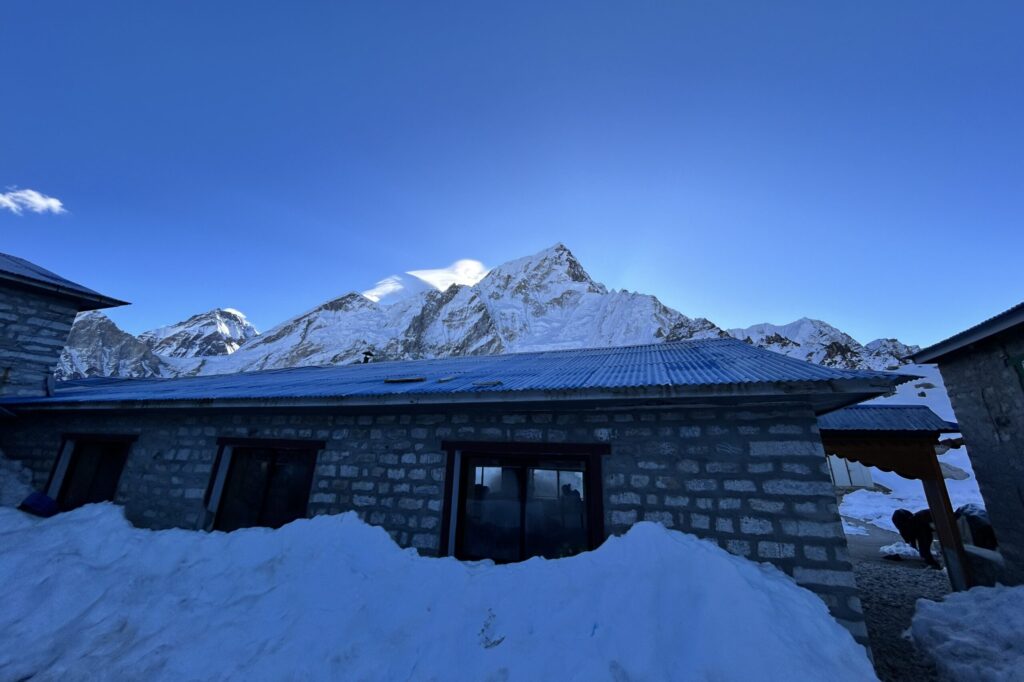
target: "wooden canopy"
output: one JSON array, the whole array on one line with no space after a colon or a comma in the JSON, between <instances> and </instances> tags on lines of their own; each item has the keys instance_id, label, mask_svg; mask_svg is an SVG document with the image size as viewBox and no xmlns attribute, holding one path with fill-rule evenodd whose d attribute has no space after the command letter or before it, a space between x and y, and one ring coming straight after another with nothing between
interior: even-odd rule
<instances>
[{"instance_id":1,"label":"wooden canopy","mask_svg":"<svg viewBox=\"0 0 1024 682\"><path fill-rule=\"evenodd\" d=\"M936 453L936 447L941 434L959 431L956 424L942 421L927 408L920 406L891 406L878 418L876 407L845 408L820 420L822 442L826 453L894 473L905 478L921 481L941 546L952 588L956 590L970 589L972 583L962 541ZM927 410L935 420L921 420L921 410ZM901 415L896 411L904 408L907 412Z\"/></svg>"}]
</instances>

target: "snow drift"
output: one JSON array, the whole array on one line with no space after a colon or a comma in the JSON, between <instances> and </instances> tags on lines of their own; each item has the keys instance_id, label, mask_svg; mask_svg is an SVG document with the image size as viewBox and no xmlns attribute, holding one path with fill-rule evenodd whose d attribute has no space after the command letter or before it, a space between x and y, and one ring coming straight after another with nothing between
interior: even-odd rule
<instances>
[{"instance_id":1,"label":"snow drift","mask_svg":"<svg viewBox=\"0 0 1024 682\"><path fill-rule=\"evenodd\" d=\"M117 506L103 503L44 520L0 508L0 584L5 585L5 603L0 612L0 678L50 680L103 676L110 679L581 680L862 680L875 678L864 651L830 615L822 601L773 567L734 557L712 543L644 522L592 552L556 561L534 560L507 566L426 558L396 546L383 530L364 524L353 513L298 521L278 530L250 529L227 534L176 530L150 531L131 528Z\"/></svg>"},{"instance_id":2,"label":"snow drift","mask_svg":"<svg viewBox=\"0 0 1024 682\"><path fill-rule=\"evenodd\" d=\"M953 593L940 602L918 599L910 631L916 644L932 658L943 677L950 680L968 682L1007 682L1024 680L1024 585L1013 587L977 587L965 592Z\"/></svg>"}]
</instances>

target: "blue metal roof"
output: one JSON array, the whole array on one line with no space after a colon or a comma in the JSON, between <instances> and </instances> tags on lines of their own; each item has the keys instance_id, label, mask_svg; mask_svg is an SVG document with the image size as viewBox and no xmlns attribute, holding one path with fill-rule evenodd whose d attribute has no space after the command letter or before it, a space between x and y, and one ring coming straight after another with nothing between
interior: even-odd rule
<instances>
[{"instance_id":1,"label":"blue metal roof","mask_svg":"<svg viewBox=\"0 0 1024 682\"><path fill-rule=\"evenodd\" d=\"M60 276L42 267L16 256L0 253L0 279L5 279L26 285L43 288L58 294L101 305L80 306L80 310L88 310L103 307L112 307L125 304L125 302L105 296L95 291Z\"/></svg>"},{"instance_id":2,"label":"blue metal roof","mask_svg":"<svg viewBox=\"0 0 1024 682\"><path fill-rule=\"evenodd\" d=\"M935 344L921 350L910 356L914 362L923 363L933 363L940 362L950 354L995 335L1009 330L1024 324L1024 301L1001 313Z\"/></svg>"},{"instance_id":3,"label":"blue metal roof","mask_svg":"<svg viewBox=\"0 0 1024 682\"><path fill-rule=\"evenodd\" d=\"M861 431L886 431L948 433L954 433L960 431L957 423L945 421L925 405L857 405L834 411L819 417L818 421L820 430Z\"/></svg>"},{"instance_id":4,"label":"blue metal roof","mask_svg":"<svg viewBox=\"0 0 1024 682\"><path fill-rule=\"evenodd\" d=\"M500 400L505 396L528 394L542 400L620 397L672 397L694 393L695 387L746 387L744 394L788 394L794 390L781 385L800 383L804 393L846 394L845 405L855 401L848 394L859 393L862 399L886 392L912 377L885 372L836 369L797 360L732 339L708 339L634 346L553 351L287 369L170 379L87 379L59 383L53 397L3 399L0 404L81 404L86 403L251 400L344 399L350 402L440 402L463 400Z\"/></svg>"}]
</instances>

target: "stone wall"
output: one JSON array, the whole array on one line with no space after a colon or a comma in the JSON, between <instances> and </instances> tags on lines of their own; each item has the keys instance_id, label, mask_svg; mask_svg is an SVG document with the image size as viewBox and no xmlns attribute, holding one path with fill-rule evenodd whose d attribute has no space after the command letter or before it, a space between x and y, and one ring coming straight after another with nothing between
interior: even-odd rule
<instances>
[{"instance_id":1,"label":"stone wall","mask_svg":"<svg viewBox=\"0 0 1024 682\"><path fill-rule=\"evenodd\" d=\"M121 413L114 416L78 414L23 416L0 439L9 457L23 459L34 469L37 485L44 486L60 444L60 432L138 434L119 486L118 499L130 520L145 527L203 527L207 520L203 502L221 437L309 439L327 442L318 459L309 506L310 515L356 510L366 521L384 527L399 543L433 555L440 545L446 454L440 447L444 440L539 443L607 443L611 453L603 458L603 492L606 535L622 533L639 520L653 521L712 540L734 554L771 562L820 595L835 616L865 643L865 627L815 417L805 405L773 408L548 410L497 412L493 409L365 414L318 412L226 414L194 411Z\"/></svg>"},{"instance_id":2,"label":"stone wall","mask_svg":"<svg viewBox=\"0 0 1024 682\"><path fill-rule=\"evenodd\" d=\"M31 396L44 395L47 378L52 375L76 315L76 308L63 299L3 285L0 289L0 396Z\"/></svg>"},{"instance_id":3,"label":"stone wall","mask_svg":"<svg viewBox=\"0 0 1024 682\"><path fill-rule=\"evenodd\" d=\"M967 352L958 354L940 364L940 369L965 441L977 479L1007 565L1007 579L1015 583L1024 583L1024 390L1020 376L1010 364L1009 359L1024 355L1024 329L998 337Z\"/></svg>"}]
</instances>

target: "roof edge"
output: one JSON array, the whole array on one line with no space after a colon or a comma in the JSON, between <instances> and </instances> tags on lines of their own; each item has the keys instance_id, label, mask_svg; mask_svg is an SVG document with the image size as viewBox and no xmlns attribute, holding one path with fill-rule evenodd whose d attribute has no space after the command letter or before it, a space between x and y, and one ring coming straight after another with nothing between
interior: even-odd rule
<instances>
[{"instance_id":1,"label":"roof edge","mask_svg":"<svg viewBox=\"0 0 1024 682\"><path fill-rule=\"evenodd\" d=\"M39 290L65 298L74 300L86 304L78 306L79 312L124 306L131 303L97 293L90 294L80 290L45 282L32 278L20 276L13 273L0 271L0 280L5 280L11 283L31 289Z\"/></svg>"},{"instance_id":2,"label":"roof edge","mask_svg":"<svg viewBox=\"0 0 1024 682\"><path fill-rule=\"evenodd\" d=\"M939 342L908 356L913 362L922 363L934 363L945 357L966 347L1008 330L1024 323L1024 302L991 318Z\"/></svg>"},{"instance_id":3,"label":"roof edge","mask_svg":"<svg viewBox=\"0 0 1024 682\"><path fill-rule=\"evenodd\" d=\"M23 402L8 399L0 405L21 412L33 411L212 408L281 407L407 407L477 404L577 402L629 402L639 400L666 400L748 398L792 398L820 396L845 396L850 401L840 400L846 405L887 394L900 384L914 377L893 374L891 378L837 379L825 381L776 382L772 384L723 384L696 386L658 386L626 389L600 390L476 391L459 393L415 394L402 393L377 396L336 397L236 398L197 398L150 400L61 400L59 394L51 397L30 399ZM778 386L775 391L756 390L766 386Z\"/></svg>"}]
</instances>

